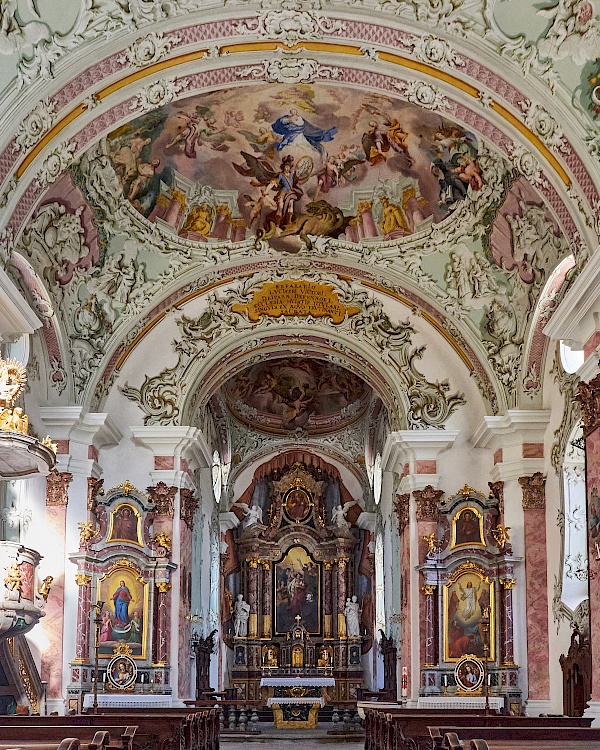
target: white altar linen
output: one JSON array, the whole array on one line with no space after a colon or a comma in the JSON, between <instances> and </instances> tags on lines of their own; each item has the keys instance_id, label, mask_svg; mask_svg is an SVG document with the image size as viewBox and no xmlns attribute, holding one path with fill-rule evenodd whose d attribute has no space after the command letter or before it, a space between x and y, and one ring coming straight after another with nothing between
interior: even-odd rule
<instances>
[{"instance_id":1,"label":"white altar linen","mask_svg":"<svg viewBox=\"0 0 600 750\"><path fill-rule=\"evenodd\" d=\"M485 696L430 696L428 697L419 697L417 707L419 709L478 709L485 708ZM492 710L501 710L504 706L504 702L503 698L489 696L489 705Z\"/></svg>"},{"instance_id":2,"label":"white altar linen","mask_svg":"<svg viewBox=\"0 0 600 750\"><path fill-rule=\"evenodd\" d=\"M267 706L270 707L275 704L277 705L290 704L298 705L299 704L307 704L311 705L318 704L322 707L326 704L322 697L305 697L301 698L287 697L276 698L278 697L270 697L267 701Z\"/></svg>"},{"instance_id":3,"label":"white altar linen","mask_svg":"<svg viewBox=\"0 0 600 750\"><path fill-rule=\"evenodd\" d=\"M317 677L263 677L260 682L260 687L292 687L296 686L319 687L327 687L336 685L333 677Z\"/></svg>"},{"instance_id":4,"label":"white altar linen","mask_svg":"<svg viewBox=\"0 0 600 750\"><path fill-rule=\"evenodd\" d=\"M168 708L172 707L172 695L143 694L118 694L98 693L98 707L143 709L144 708ZM93 708L93 693L86 693L83 704L84 708Z\"/></svg>"}]
</instances>

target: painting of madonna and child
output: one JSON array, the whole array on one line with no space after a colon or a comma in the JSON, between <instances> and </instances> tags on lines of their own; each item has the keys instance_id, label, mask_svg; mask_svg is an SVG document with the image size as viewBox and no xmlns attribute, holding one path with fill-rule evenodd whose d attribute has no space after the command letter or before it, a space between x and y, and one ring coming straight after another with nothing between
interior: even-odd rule
<instances>
[{"instance_id":1,"label":"painting of madonna and child","mask_svg":"<svg viewBox=\"0 0 600 750\"><path fill-rule=\"evenodd\" d=\"M349 241L378 236L389 239L409 235L447 217L468 194L482 189L485 181L478 160L478 144L474 134L443 117L393 97L331 85L259 85L200 94L164 106L141 116L111 133L106 142L107 152L126 199L152 221L163 220L182 236L200 241L212 238L237 240L256 235L268 238L296 235L342 236Z\"/></svg>"},{"instance_id":2,"label":"painting of madonna and child","mask_svg":"<svg viewBox=\"0 0 600 750\"><path fill-rule=\"evenodd\" d=\"M289 549L283 559L275 565L275 622L277 634L287 634L296 624L295 616L299 615L302 619L302 623L309 633L314 634L320 633L320 565L314 561L303 547L296 546Z\"/></svg>"},{"instance_id":3,"label":"painting of madonna and child","mask_svg":"<svg viewBox=\"0 0 600 750\"><path fill-rule=\"evenodd\" d=\"M454 580L444 586L444 657L446 661L456 661L465 655L469 655L484 658L484 640L485 636L482 624L483 613L488 607L490 614L489 643L490 650L489 659L494 660L493 582L472 571L468 571L461 574Z\"/></svg>"},{"instance_id":4,"label":"painting of madonna and child","mask_svg":"<svg viewBox=\"0 0 600 750\"><path fill-rule=\"evenodd\" d=\"M113 655L115 646L125 643L131 647L133 658L145 658L146 652L147 612L148 608L147 595L147 585L138 580L134 572L124 568L119 568L99 580L98 599L104 603L100 633L100 656Z\"/></svg>"}]
</instances>

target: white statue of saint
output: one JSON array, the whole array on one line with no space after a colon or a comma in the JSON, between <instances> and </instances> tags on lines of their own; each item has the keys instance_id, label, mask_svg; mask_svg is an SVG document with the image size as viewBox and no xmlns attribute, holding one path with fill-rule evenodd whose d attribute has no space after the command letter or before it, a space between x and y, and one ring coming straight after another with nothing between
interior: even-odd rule
<instances>
[{"instance_id":1,"label":"white statue of saint","mask_svg":"<svg viewBox=\"0 0 600 750\"><path fill-rule=\"evenodd\" d=\"M244 527L248 527L258 523L262 524L263 520L263 512L259 505L254 504L250 507L246 507L244 511L245 515L244 522Z\"/></svg>"},{"instance_id":2,"label":"white statue of saint","mask_svg":"<svg viewBox=\"0 0 600 750\"><path fill-rule=\"evenodd\" d=\"M343 528L347 530L350 528L350 523L346 519L347 508L345 508L339 503L332 511L331 522L333 526L337 526Z\"/></svg>"},{"instance_id":3,"label":"white statue of saint","mask_svg":"<svg viewBox=\"0 0 600 750\"><path fill-rule=\"evenodd\" d=\"M350 637L360 637L360 608L356 594L351 598L353 599L347 598L344 612L346 619L346 623L347 635Z\"/></svg>"},{"instance_id":4,"label":"white statue of saint","mask_svg":"<svg viewBox=\"0 0 600 750\"><path fill-rule=\"evenodd\" d=\"M234 637L246 637L248 632L248 623L250 612L250 605L244 601L242 593L239 593L234 606L233 616L234 614Z\"/></svg>"}]
</instances>

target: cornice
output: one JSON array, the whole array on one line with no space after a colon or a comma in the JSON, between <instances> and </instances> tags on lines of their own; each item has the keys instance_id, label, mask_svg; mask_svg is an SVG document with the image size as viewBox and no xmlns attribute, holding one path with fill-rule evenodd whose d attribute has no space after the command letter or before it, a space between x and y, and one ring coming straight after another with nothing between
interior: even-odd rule
<instances>
[{"instance_id":1,"label":"cornice","mask_svg":"<svg viewBox=\"0 0 600 750\"><path fill-rule=\"evenodd\" d=\"M474 448L499 447L506 445L515 445L524 442L543 442L546 429L550 419L550 410L509 410L506 414L499 416L486 416L470 437L470 441Z\"/></svg>"}]
</instances>

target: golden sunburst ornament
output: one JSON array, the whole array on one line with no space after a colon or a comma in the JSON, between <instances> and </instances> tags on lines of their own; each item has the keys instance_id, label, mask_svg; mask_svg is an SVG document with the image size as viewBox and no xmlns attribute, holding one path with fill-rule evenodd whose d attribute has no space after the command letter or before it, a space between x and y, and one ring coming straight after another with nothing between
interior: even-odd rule
<instances>
[{"instance_id":1,"label":"golden sunburst ornament","mask_svg":"<svg viewBox=\"0 0 600 750\"><path fill-rule=\"evenodd\" d=\"M25 368L21 362L15 359L11 359L5 360L0 357L0 408L5 409L11 409L15 401L24 388L27 378Z\"/></svg>"}]
</instances>

